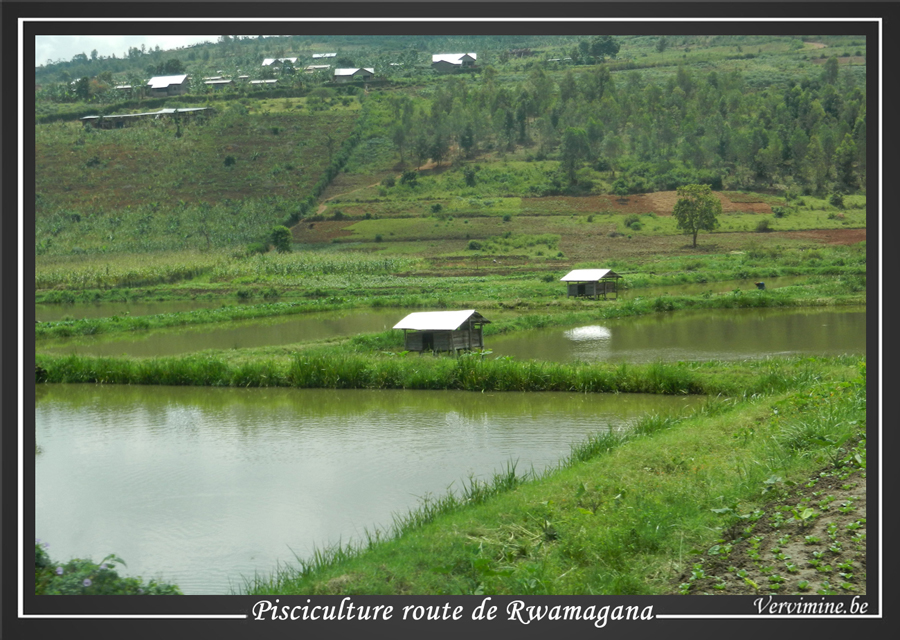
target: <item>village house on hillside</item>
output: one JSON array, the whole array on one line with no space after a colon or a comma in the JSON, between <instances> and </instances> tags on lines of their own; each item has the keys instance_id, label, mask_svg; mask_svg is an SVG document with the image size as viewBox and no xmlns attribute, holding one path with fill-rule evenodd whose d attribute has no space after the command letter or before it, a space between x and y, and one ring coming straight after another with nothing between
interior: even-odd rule
<instances>
[{"instance_id":1,"label":"village house on hillside","mask_svg":"<svg viewBox=\"0 0 900 640\"><path fill-rule=\"evenodd\" d=\"M411 313L392 328L404 330L405 349L418 352L433 351L452 351L480 349L484 346L482 326L490 322L475 310L461 310L459 311L422 312Z\"/></svg>"},{"instance_id":2,"label":"village house on hillside","mask_svg":"<svg viewBox=\"0 0 900 640\"><path fill-rule=\"evenodd\" d=\"M617 298L617 282L623 277L608 269L581 269L572 271L559 280L567 283L567 297L592 297L597 300L601 295L606 298L609 293L613 293Z\"/></svg>"},{"instance_id":3,"label":"village house on hillside","mask_svg":"<svg viewBox=\"0 0 900 640\"><path fill-rule=\"evenodd\" d=\"M322 53L318 54L312 54L312 59L322 59L333 58L337 56L337 54L335 53Z\"/></svg>"},{"instance_id":4,"label":"village house on hillside","mask_svg":"<svg viewBox=\"0 0 900 640\"><path fill-rule=\"evenodd\" d=\"M295 65L298 58L294 57L288 57L284 58L268 58L264 59L261 66L265 67L275 65L281 65L288 61L291 65Z\"/></svg>"},{"instance_id":5,"label":"village house on hillside","mask_svg":"<svg viewBox=\"0 0 900 640\"><path fill-rule=\"evenodd\" d=\"M122 128L141 120L152 119L159 119L164 116L181 117L190 117L198 115L202 112L214 112L210 107L196 107L194 108L167 108L152 112L125 114L114 114L102 116L96 115L86 116L80 119L83 125L91 125L96 128L103 129L113 129Z\"/></svg>"},{"instance_id":6,"label":"village house on hillside","mask_svg":"<svg viewBox=\"0 0 900 640\"><path fill-rule=\"evenodd\" d=\"M474 66L476 61L477 53L456 53L454 54L436 54L432 55L432 69L440 73L449 73L464 68L469 68Z\"/></svg>"},{"instance_id":7,"label":"village house on hillside","mask_svg":"<svg viewBox=\"0 0 900 640\"><path fill-rule=\"evenodd\" d=\"M334 71L334 82L369 81L374 78L374 68L336 68Z\"/></svg>"},{"instance_id":8,"label":"village house on hillside","mask_svg":"<svg viewBox=\"0 0 900 640\"><path fill-rule=\"evenodd\" d=\"M204 84L211 87L214 90L221 89L228 86L234 86L234 80L219 77L217 78L205 79Z\"/></svg>"},{"instance_id":9,"label":"village house on hillside","mask_svg":"<svg viewBox=\"0 0 900 640\"><path fill-rule=\"evenodd\" d=\"M152 78L148 81L146 86L149 92L150 97L162 97L182 95L188 93L189 87L188 75L184 74L180 75L158 76Z\"/></svg>"},{"instance_id":10,"label":"village house on hillside","mask_svg":"<svg viewBox=\"0 0 900 640\"><path fill-rule=\"evenodd\" d=\"M330 65L308 65L305 69L305 73L311 74L325 71L331 68Z\"/></svg>"}]
</instances>

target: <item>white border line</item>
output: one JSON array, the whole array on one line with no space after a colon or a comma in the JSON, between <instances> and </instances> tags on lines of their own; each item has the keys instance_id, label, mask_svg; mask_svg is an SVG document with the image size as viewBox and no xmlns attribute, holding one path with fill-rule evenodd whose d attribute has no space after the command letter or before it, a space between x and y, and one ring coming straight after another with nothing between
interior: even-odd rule
<instances>
[{"instance_id":1,"label":"white border line","mask_svg":"<svg viewBox=\"0 0 900 640\"><path fill-rule=\"evenodd\" d=\"M248 614L187 614L183 615L171 614L122 615L112 614L25 614L22 588L24 573L23 489L23 466L24 384L20 376L18 388L18 583L18 618L34 618L173 619L246 619ZM878 22L878 132L882 134L883 104L882 92L883 62L883 17L816 18L641 18L552 17L548 18L478 18L476 22L555 22L762 22ZM23 115L23 70L24 22L59 22L60 18L18 18L18 110L19 137L18 142L18 220L18 269L19 279L18 302L18 364L20 373L24 366L24 331L23 308L24 274L23 260L24 240L24 197L23 152L24 138ZM819 616L780 614L773 615L753 614L661 614L654 616L659 619L716 619L871 618L883 618L883 574L879 571L879 613L875 615L825 615ZM350 22L358 19L313 17L293 18L271 18L180 18L177 22L238 22L242 23L263 22ZM883 254L883 231L881 226L883 205L882 168L883 145L879 134L878 161L878 185L879 259ZM172 22L172 18L66 18L65 22ZM880 437L883 415L882 384L883 362L879 357L878 372L879 405L878 410L878 426ZM395 18L365 18L365 22L432 22L434 18L411 17ZM883 441L879 436L879 486L882 486ZM442 17L441 22L472 22L472 18ZM879 557L883 569L883 536L879 534ZM878 293L879 307L881 306L883 282L879 276ZM880 345L883 336L882 320L878 318L878 337ZM883 513L883 492L879 491L878 513ZM879 518L879 528L883 531L883 522Z\"/></svg>"}]
</instances>

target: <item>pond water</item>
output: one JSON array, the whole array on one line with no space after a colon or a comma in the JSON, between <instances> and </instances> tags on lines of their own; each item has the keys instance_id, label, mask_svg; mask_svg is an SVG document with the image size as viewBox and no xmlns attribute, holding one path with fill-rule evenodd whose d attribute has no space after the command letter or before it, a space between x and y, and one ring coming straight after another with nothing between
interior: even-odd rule
<instances>
[{"instance_id":1,"label":"pond water","mask_svg":"<svg viewBox=\"0 0 900 640\"><path fill-rule=\"evenodd\" d=\"M864 307L787 309L779 308L685 311L601 321L577 327L545 329L485 337L485 345L496 356L508 355L520 359L538 359L561 362L577 360L646 362L660 360L743 359L782 355L866 353L866 313ZM334 312L236 322L213 327L201 325L177 329L39 342L38 349L43 352L65 354L148 357L174 355L207 349L237 349L292 344L297 342L340 337L390 329L403 314L395 310L386 310ZM493 312L487 317L496 324L513 315L509 312Z\"/></svg>"},{"instance_id":2,"label":"pond water","mask_svg":"<svg viewBox=\"0 0 900 640\"><path fill-rule=\"evenodd\" d=\"M128 563L123 574L174 582L187 594L226 594L238 589L256 573L262 576L328 545L365 538L365 532L390 526L393 514L405 514L426 496L440 496L474 477L485 481L515 460L518 473L554 467L591 433L627 428L647 412L683 411L703 398L627 394L499 393L190 388L75 385L39 385L35 425L36 441L43 451L35 456L36 536L50 543L49 553L56 561L85 556L97 561L113 552Z\"/></svg>"},{"instance_id":3,"label":"pond water","mask_svg":"<svg viewBox=\"0 0 900 640\"><path fill-rule=\"evenodd\" d=\"M486 337L485 343L495 356L511 356L517 359L536 359L560 362L581 361L645 362L695 360L732 360L803 354L818 355L866 354L866 313L865 308L833 308L780 309L776 308L682 311L602 321L572 328L552 328Z\"/></svg>"}]
</instances>

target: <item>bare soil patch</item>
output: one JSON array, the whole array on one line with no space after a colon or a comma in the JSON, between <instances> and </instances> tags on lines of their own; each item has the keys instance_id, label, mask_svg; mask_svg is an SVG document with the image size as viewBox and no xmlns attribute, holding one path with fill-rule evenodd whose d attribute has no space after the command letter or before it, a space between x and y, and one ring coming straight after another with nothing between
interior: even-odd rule
<instances>
[{"instance_id":1,"label":"bare soil patch","mask_svg":"<svg viewBox=\"0 0 900 640\"><path fill-rule=\"evenodd\" d=\"M567 213L581 213L585 214L607 212L624 215L653 213L660 216L670 216L678 199L677 190L644 194L635 194L619 197L608 195L585 196L581 197L555 196L539 198L523 198L523 211L546 214ZM714 193L721 200L724 213L736 213L771 214L772 210L770 205L762 201L728 196L719 192Z\"/></svg>"},{"instance_id":2,"label":"bare soil patch","mask_svg":"<svg viewBox=\"0 0 900 640\"><path fill-rule=\"evenodd\" d=\"M859 470L847 478L834 474L824 474L803 485L786 498L774 501L765 508L763 517L756 522L749 535L740 535L746 520L725 533L722 543L714 551L694 558L673 589L673 593L683 592L683 585L690 584L690 594L716 595L813 594L826 593L864 595L866 590L866 473Z\"/></svg>"},{"instance_id":3,"label":"bare soil patch","mask_svg":"<svg viewBox=\"0 0 900 640\"><path fill-rule=\"evenodd\" d=\"M779 235L789 238L811 240L817 243L832 245L850 245L866 241L866 228L857 228L855 229L836 229L812 230L785 232L780 232Z\"/></svg>"}]
</instances>

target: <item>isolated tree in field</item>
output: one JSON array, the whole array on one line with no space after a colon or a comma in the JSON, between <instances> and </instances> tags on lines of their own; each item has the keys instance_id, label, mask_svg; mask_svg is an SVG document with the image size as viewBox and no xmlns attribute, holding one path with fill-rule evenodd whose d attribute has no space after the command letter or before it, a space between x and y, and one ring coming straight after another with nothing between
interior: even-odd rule
<instances>
[{"instance_id":1,"label":"isolated tree in field","mask_svg":"<svg viewBox=\"0 0 900 640\"><path fill-rule=\"evenodd\" d=\"M270 242L278 253L290 252L291 248L292 236L291 232L286 226L274 226L270 236Z\"/></svg>"},{"instance_id":2,"label":"isolated tree in field","mask_svg":"<svg viewBox=\"0 0 900 640\"><path fill-rule=\"evenodd\" d=\"M712 193L710 185L691 184L676 189L679 197L672 214L676 219L678 228L693 236L693 247L697 247L697 235L700 230L711 231L718 227L718 217L722 211L721 201Z\"/></svg>"}]
</instances>

